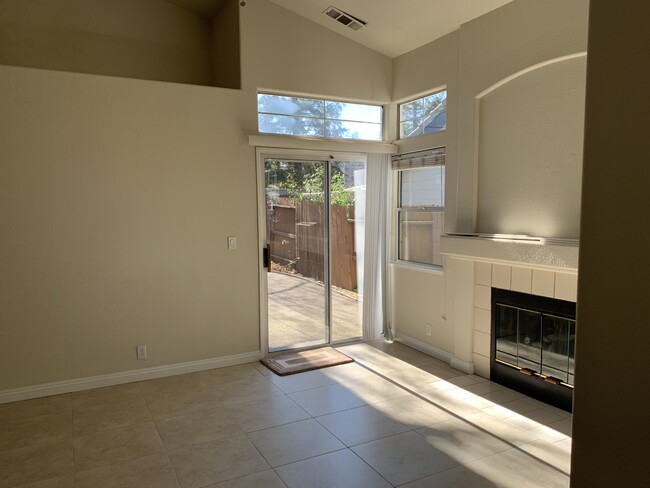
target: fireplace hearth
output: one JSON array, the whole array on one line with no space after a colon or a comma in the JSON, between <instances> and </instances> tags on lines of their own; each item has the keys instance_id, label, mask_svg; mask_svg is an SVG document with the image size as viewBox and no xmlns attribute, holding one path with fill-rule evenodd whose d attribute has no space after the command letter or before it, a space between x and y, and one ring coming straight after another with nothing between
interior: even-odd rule
<instances>
[{"instance_id":1,"label":"fireplace hearth","mask_svg":"<svg viewBox=\"0 0 650 488\"><path fill-rule=\"evenodd\" d=\"M492 288L492 322L490 372L490 379L527 395L568 411L572 410L576 321L576 303L501 289Z\"/></svg>"}]
</instances>

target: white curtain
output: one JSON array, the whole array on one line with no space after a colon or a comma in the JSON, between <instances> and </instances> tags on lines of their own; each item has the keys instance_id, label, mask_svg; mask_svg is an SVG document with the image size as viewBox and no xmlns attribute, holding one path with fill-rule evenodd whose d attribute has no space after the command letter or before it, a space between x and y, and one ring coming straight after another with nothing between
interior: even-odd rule
<instances>
[{"instance_id":1,"label":"white curtain","mask_svg":"<svg viewBox=\"0 0 650 488\"><path fill-rule=\"evenodd\" d=\"M388 183L391 170L391 158L389 154L372 154L368 154L366 173L365 243L364 248L363 312L363 327L364 337L371 339L378 338L381 333L388 340L393 340L393 336L388 324L386 310L386 304L387 296L386 291L387 251L386 232Z\"/></svg>"}]
</instances>

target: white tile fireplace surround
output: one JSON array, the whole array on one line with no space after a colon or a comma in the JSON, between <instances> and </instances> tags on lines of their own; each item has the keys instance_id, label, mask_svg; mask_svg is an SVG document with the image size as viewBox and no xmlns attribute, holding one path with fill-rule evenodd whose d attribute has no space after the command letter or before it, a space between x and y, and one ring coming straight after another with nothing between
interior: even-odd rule
<instances>
[{"instance_id":1,"label":"white tile fireplace surround","mask_svg":"<svg viewBox=\"0 0 650 488\"><path fill-rule=\"evenodd\" d=\"M491 287L576 302L577 293L578 240L523 238L512 236L469 234L468 235L444 235L441 240L441 252L446 257L445 266L447 289L454 298L449 305L455 330L455 358L472 363L476 374L486 378L490 378L491 308Z\"/></svg>"}]
</instances>

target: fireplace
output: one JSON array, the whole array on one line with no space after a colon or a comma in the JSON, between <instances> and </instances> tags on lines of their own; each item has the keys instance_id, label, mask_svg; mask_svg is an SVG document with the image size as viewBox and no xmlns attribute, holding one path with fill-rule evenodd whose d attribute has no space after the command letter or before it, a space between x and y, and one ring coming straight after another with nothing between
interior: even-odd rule
<instances>
[{"instance_id":1,"label":"fireplace","mask_svg":"<svg viewBox=\"0 0 650 488\"><path fill-rule=\"evenodd\" d=\"M492 322L490 370L490 379L532 397L568 411L572 410L576 321L576 304L572 302L496 288L492 288Z\"/></svg>"}]
</instances>

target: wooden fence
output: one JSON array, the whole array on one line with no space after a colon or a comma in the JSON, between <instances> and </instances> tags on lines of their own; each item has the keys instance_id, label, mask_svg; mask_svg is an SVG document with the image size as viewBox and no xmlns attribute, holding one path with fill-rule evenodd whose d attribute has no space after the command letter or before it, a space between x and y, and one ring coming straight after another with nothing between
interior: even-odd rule
<instances>
[{"instance_id":1,"label":"wooden fence","mask_svg":"<svg viewBox=\"0 0 650 488\"><path fill-rule=\"evenodd\" d=\"M323 203L315 201L279 198L273 204L267 203L267 240L272 262L292 269L304 276L320 281L324 280L324 250ZM350 290L357 290L357 282L354 228L354 207L331 205L330 210L331 246L331 282L335 286Z\"/></svg>"}]
</instances>

